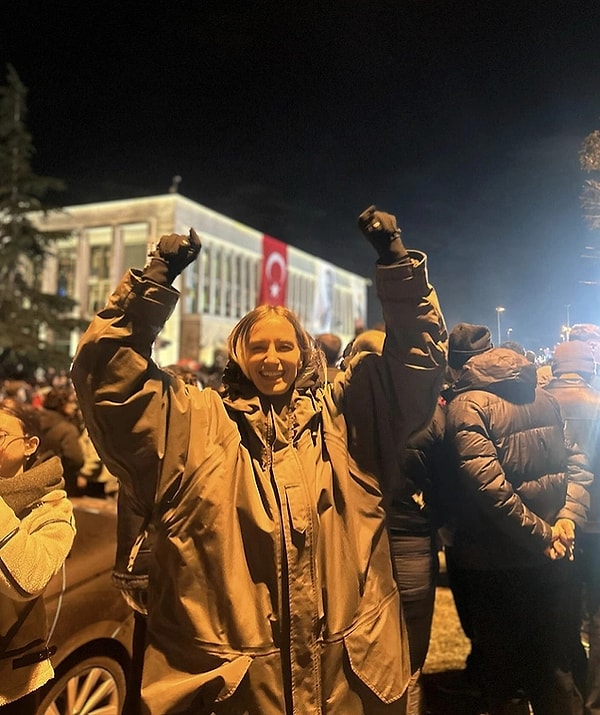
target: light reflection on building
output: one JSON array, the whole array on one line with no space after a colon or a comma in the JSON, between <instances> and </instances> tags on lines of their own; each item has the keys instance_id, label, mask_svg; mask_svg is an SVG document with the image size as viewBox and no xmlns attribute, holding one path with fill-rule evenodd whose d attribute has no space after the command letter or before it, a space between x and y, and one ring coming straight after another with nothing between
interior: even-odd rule
<instances>
[{"instance_id":1,"label":"light reflection on building","mask_svg":"<svg viewBox=\"0 0 600 715\"><path fill-rule=\"evenodd\" d=\"M43 291L73 297L78 303L76 316L89 320L105 303L115 285L129 267L142 267L147 259L147 255L162 234L186 233L192 225L202 238L203 247L199 260L175 281L175 287L182 292L178 307L162 332L155 358L164 365L188 358L211 364L216 350L222 349L228 334L238 319L255 306L259 289L262 255L262 233L175 193L153 197L70 206L46 216L38 214L31 217L41 230L70 232L70 238L58 242L46 264L43 279ZM367 314L367 289L369 280L288 245L288 277L286 305L296 312L306 327L313 333L323 332L323 325L315 323L317 316L330 315L328 331L338 333L345 344L353 337L356 326L363 323ZM321 306L322 294L317 277L324 274L332 276L333 289L328 292L331 306ZM80 335L72 334L67 349L73 354Z\"/></svg>"}]
</instances>

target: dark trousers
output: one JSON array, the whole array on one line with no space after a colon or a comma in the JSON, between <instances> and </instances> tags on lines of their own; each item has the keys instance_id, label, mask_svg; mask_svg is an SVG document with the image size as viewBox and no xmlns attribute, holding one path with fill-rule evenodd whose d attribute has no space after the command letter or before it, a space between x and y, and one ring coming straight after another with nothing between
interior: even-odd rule
<instances>
[{"instance_id":1,"label":"dark trousers","mask_svg":"<svg viewBox=\"0 0 600 715\"><path fill-rule=\"evenodd\" d=\"M396 580L400 591L403 612L408 634L412 677L408 687L406 715L420 715L425 712L424 695L420 676L429 647L435 598L435 591L439 566L437 544L431 535L421 535L415 536L391 530L390 535L391 550Z\"/></svg>"},{"instance_id":2,"label":"dark trousers","mask_svg":"<svg viewBox=\"0 0 600 715\"><path fill-rule=\"evenodd\" d=\"M477 661L477 653L473 643L473 630L471 608L468 598L467 584L465 582L465 571L456 564L453 546L447 545L444 550L448 584L452 594L460 624L465 635L471 643L471 650L467 657L466 666L466 674L469 681L474 685L480 686L479 667Z\"/></svg>"},{"instance_id":3,"label":"dark trousers","mask_svg":"<svg viewBox=\"0 0 600 715\"><path fill-rule=\"evenodd\" d=\"M473 644L477 651L482 685L489 702L489 713L505 713L507 704L516 701L530 701L536 715L583 715L583 699L572 675L576 645L573 640L573 589L574 575L572 562L562 561L548 563L536 568L489 571L463 571L462 579L470 611Z\"/></svg>"},{"instance_id":4,"label":"dark trousers","mask_svg":"<svg viewBox=\"0 0 600 715\"><path fill-rule=\"evenodd\" d=\"M589 648L589 656L587 666L587 686L585 715L600 715L600 534L589 534L583 533L578 538L579 551L577 555L581 557L581 578L583 585L583 608L587 625Z\"/></svg>"}]
</instances>

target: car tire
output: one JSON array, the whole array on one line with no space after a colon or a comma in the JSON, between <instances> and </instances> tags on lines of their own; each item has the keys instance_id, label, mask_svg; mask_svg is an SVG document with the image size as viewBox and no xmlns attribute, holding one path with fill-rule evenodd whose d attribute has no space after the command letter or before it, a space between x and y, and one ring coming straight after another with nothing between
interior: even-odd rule
<instances>
[{"instance_id":1,"label":"car tire","mask_svg":"<svg viewBox=\"0 0 600 715\"><path fill-rule=\"evenodd\" d=\"M109 657L100 655L91 655L79 661L71 661L64 670L59 669L54 678L44 689L42 699L35 715L72 715L83 712L87 715L98 713L105 715L120 715L126 694L126 677L122 667L117 661Z\"/></svg>"}]
</instances>

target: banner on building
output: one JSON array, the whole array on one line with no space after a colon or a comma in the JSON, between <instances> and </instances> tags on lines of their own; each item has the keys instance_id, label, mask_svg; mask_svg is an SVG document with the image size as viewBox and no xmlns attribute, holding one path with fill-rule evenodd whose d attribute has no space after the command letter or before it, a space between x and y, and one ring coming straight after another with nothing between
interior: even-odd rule
<instances>
[{"instance_id":1,"label":"banner on building","mask_svg":"<svg viewBox=\"0 0 600 715\"><path fill-rule=\"evenodd\" d=\"M262 269L258 304L285 305L287 285L287 245L283 242L264 234L262 239L263 247L263 254Z\"/></svg>"},{"instance_id":2,"label":"banner on building","mask_svg":"<svg viewBox=\"0 0 600 715\"><path fill-rule=\"evenodd\" d=\"M316 335L333 331L334 284L335 280L334 269L332 265L323 261L316 261L316 274L312 332Z\"/></svg>"},{"instance_id":3,"label":"banner on building","mask_svg":"<svg viewBox=\"0 0 600 715\"><path fill-rule=\"evenodd\" d=\"M358 334L367 328L366 321L367 292L363 281L351 281L352 291L352 313L353 317L355 334Z\"/></svg>"}]
</instances>

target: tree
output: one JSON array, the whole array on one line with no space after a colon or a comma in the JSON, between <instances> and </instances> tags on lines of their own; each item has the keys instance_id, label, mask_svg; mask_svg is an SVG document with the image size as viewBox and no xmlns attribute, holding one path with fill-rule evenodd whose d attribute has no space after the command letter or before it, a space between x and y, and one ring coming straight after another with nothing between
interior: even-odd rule
<instances>
[{"instance_id":1,"label":"tree","mask_svg":"<svg viewBox=\"0 0 600 715\"><path fill-rule=\"evenodd\" d=\"M590 178L585 181L582 196L582 206L584 211L584 215L589 227L593 229L600 229L600 181ZM580 165L582 170L589 173L594 172L600 172L600 130L596 130L585 138L579 151Z\"/></svg>"},{"instance_id":2,"label":"tree","mask_svg":"<svg viewBox=\"0 0 600 715\"><path fill-rule=\"evenodd\" d=\"M57 348L57 342L66 340L71 330L80 326L80 321L72 317L76 303L70 298L42 292L42 274L46 258L51 254L55 242L66 237L64 233L40 231L31 220L31 212L47 213L60 208L43 200L49 192L64 190L64 183L58 179L36 175L30 166L33 153L32 139L25 125L27 91L14 68L9 65L7 71L7 85L0 88L0 378L13 377L30 378L37 367L65 370L69 367L70 357L65 350Z\"/></svg>"}]
</instances>

